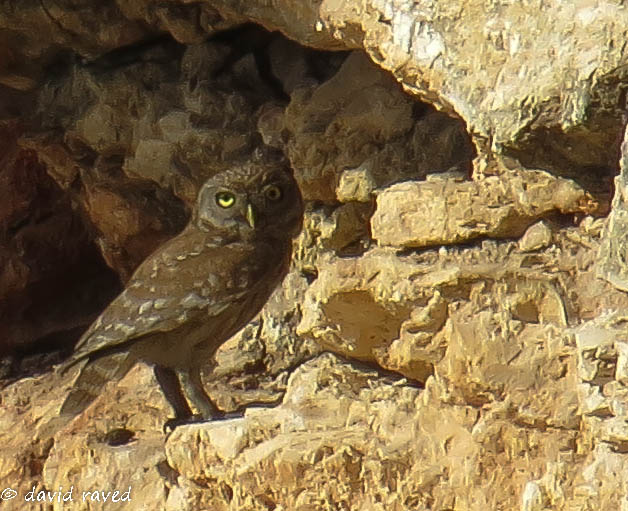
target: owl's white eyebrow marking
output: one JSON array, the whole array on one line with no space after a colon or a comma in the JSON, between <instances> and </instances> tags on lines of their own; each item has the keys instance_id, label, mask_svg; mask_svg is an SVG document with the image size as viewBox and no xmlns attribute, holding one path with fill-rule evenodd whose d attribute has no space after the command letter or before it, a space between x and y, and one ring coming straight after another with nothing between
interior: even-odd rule
<instances>
[{"instance_id":1,"label":"owl's white eyebrow marking","mask_svg":"<svg viewBox=\"0 0 628 511\"><path fill-rule=\"evenodd\" d=\"M254 174L256 175L251 176L246 180L244 184L245 188L248 188L252 186L260 184L259 182L261 177L263 177L258 174Z\"/></svg>"}]
</instances>

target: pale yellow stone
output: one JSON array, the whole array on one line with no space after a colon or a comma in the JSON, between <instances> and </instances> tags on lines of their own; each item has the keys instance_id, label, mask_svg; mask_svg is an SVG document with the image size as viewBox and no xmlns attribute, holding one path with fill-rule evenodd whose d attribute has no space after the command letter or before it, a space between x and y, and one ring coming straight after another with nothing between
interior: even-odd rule
<instances>
[{"instance_id":1,"label":"pale yellow stone","mask_svg":"<svg viewBox=\"0 0 628 511\"><path fill-rule=\"evenodd\" d=\"M541 249L546 247L550 244L552 236L551 228L544 221L540 221L529 227L519 241L519 249L523 252L529 252Z\"/></svg>"}]
</instances>

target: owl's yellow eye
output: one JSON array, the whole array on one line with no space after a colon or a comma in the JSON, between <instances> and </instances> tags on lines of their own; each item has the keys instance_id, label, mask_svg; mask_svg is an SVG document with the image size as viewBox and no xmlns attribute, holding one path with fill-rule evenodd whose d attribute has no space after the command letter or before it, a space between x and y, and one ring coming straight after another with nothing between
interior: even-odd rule
<instances>
[{"instance_id":1,"label":"owl's yellow eye","mask_svg":"<svg viewBox=\"0 0 628 511\"><path fill-rule=\"evenodd\" d=\"M281 199L282 197L282 191L279 187L274 185L269 185L265 190L265 195L269 200L273 201L277 201Z\"/></svg>"},{"instance_id":2,"label":"owl's yellow eye","mask_svg":"<svg viewBox=\"0 0 628 511\"><path fill-rule=\"evenodd\" d=\"M217 205L223 208L228 208L232 207L235 203L235 195L229 192L218 192L215 197Z\"/></svg>"}]
</instances>

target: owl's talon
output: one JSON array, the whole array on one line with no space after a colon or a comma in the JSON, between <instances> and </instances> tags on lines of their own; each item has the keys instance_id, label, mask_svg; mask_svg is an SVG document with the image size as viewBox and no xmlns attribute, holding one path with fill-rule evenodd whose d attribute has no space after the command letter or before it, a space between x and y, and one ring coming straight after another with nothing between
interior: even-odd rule
<instances>
[{"instance_id":1,"label":"owl's talon","mask_svg":"<svg viewBox=\"0 0 628 511\"><path fill-rule=\"evenodd\" d=\"M218 421L229 420L238 418L242 418L244 416L244 412L242 411L235 411L233 412L222 412L217 416L216 416L206 420L211 421Z\"/></svg>"},{"instance_id":2,"label":"owl's talon","mask_svg":"<svg viewBox=\"0 0 628 511\"><path fill-rule=\"evenodd\" d=\"M198 423L205 420L198 414L189 416L185 417L174 417L167 420L164 424L163 428L163 432L168 435L173 432L175 428L179 426Z\"/></svg>"},{"instance_id":3,"label":"owl's talon","mask_svg":"<svg viewBox=\"0 0 628 511\"><path fill-rule=\"evenodd\" d=\"M227 413L221 412L211 417L205 417L201 414L196 414L186 417L176 417L168 419L165 423L163 428L163 432L168 435L172 433L174 429L180 426L226 420L241 418L245 415L242 411L236 411Z\"/></svg>"}]
</instances>

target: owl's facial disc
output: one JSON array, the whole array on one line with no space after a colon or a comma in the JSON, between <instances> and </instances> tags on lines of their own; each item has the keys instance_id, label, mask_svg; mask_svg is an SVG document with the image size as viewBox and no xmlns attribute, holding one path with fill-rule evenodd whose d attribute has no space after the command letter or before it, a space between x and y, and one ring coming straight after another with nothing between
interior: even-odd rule
<instances>
[{"instance_id":1,"label":"owl's facial disc","mask_svg":"<svg viewBox=\"0 0 628 511\"><path fill-rule=\"evenodd\" d=\"M303 204L298 186L287 166L277 166L243 165L218 174L208 180L203 186L199 193L195 217L197 227L207 232L218 230L238 238L247 239L258 238L264 240L283 241L295 237L301 229L303 212Z\"/></svg>"}]
</instances>

